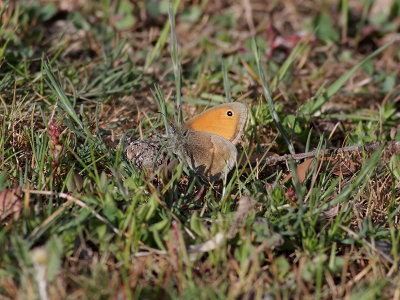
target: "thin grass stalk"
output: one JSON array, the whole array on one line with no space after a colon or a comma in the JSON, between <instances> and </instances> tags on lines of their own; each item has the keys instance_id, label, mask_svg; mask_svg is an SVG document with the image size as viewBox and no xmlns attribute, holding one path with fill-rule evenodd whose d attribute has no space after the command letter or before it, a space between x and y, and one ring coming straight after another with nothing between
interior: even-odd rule
<instances>
[{"instance_id":1,"label":"thin grass stalk","mask_svg":"<svg viewBox=\"0 0 400 300\"><path fill-rule=\"evenodd\" d=\"M306 104L301 110L306 113L308 113L312 115L318 111L335 93L339 91L339 89L343 86L345 82L347 82L354 73L367 62L378 55L394 42L392 41L387 43L362 60L356 65L347 72L340 76L337 80L327 87L325 92L316 97L311 101ZM322 89L320 88L317 94L319 94Z\"/></svg>"},{"instance_id":2,"label":"thin grass stalk","mask_svg":"<svg viewBox=\"0 0 400 300\"><path fill-rule=\"evenodd\" d=\"M310 35L307 39L296 44L296 45L293 49L280 68L278 73L272 81L271 89L275 89L279 82L282 81L288 72L290 68L293 64L296 58L298 58L302 56L310 42L312 35Z\"/></svg>"},{"instance_id":3,"label":"thin grass stalk","mask_svg":"<svg viewBox=\"0 0 400 300\"><path fill-rule=\"evenodd\" d=\"M368 163L359 173L356 179L352 184L348 186L339 194L331 201L323 206L322 209L324 210L335 205L343 202L347 200L355 189L358 188L362 190L367 182L368 182L367 178L371 176L373 169L380 160L383 149L383 144L375 152L370 159Z\"/></svg>"},{"instance_id":4,"label":"thin grass stalk","mask_svg":"<svg viewBox=\"0 0 400 300\"><path fill-rule=\"evenodd\" d=\"M342 24L342 41L346 41L347 40L348 26L348 21L349 11L348 4L348 0L342 0L341 2L341 6Z\"/></svg>"},{"instance_id":5,"label":"thin grass stalk","mask_svg":"<svg viewBox=\"0 0 400 300\"><path fill-rule=\"evenodd\" d=\"M363 8L362 12L361 19L357 24L357 30L355 38L355 45L358 46L359 41L360 43L362 33L362 29L365 25L367 21L369 13L372 7L374 0L366 0L364 1L363 2Z\"/></svg>"},{"instance_id":6,"label":"thin grass stalk","mask_svg":"<svg viewBox=\"0 0 400 300\"><path fill-rule=\"evenodd\" d=\"M171 33L170 52L173 65L176 89L176 95L178 115L178 124L181 125L183 124L183 119L181 103L181 95L182 75L182 71L180 62L179 58L178 43L176 34L175 29L175 19L174 12L171 2L169 8L169 18L171 29Z\"/></svg>"},{"instance_id":7,"label":"thin grass stalk","mask_svg":"<svg viewBox=\"0 0 400 300\"><path fill-rule=\"evenodd\" d=\"M156 100L158 106L162 115L167 136L168 137L170 136L169 123L168 119L166 106L165 102L165 98L163 93L159 85L157 84L156 83L154 90L151 91L155 100Z\"/></svg>"},{"instance_id":8,"label":"thin grass stalk","mask_svg":"<svg viewBox=\"0 0 400 300\"><path fill-rule=\"evenodd\" d=\"M44 71L47 76L47 79L45 76L45 80L48 85L54 93L55 95L58 99L57 101L59 104L68 114L79 126L82 130L84 126L81 121L77 115L71 103L61 88L58 84L56 78L55 78L53 73L50 68L50 64L48 61L44 60L42 62L42 66Z\"/></svg>"},{"instance_id":9,"label":"thin grass stalk","mask_svg":"<svg viewBox=\"0 0 400 300\"><path fill-rule=\"evenodd\" d=\"M145 67L144 69L148 69L150 67L156 56L160 54L163 48L167 38L169 29L170 29L170 24L171 23L167 22L166 23L159 38L156 43L155 47L151 53L149 58L146 62ZM176 13L181 2L181 0L175 0L174 3L174 13Z\"/></svg>"},{"instance_id":10,"label":"thin grass stalk","mask_svg":"<svg viewBox=\"0 0 400 300\"><path fill-rule=\"evenodd\" d=\"M222 71L224 88L227 101L228 102L232 102L231 95L231 91L230 82L229 82L227 66L226 61L225 59L222 59Z\"/></svg>"},{"instance_id":11,"label":"thin grass stalk","mask_svg":"<svg viewBox=\"0 0 400 300\"><path fill-rule=\"evenodd\" d=\"M286 132L275 109L272 98L269 91L267 84L266 77L266 73L262 63L259 49L254 38L252 40L253 52L255 56L259 75L260 80L262 84L264 96L267 102L270 113L274 120L288 147L290 153L293 155L295 154L294 148L290 141Z\"/></svg>"}]
</instances>

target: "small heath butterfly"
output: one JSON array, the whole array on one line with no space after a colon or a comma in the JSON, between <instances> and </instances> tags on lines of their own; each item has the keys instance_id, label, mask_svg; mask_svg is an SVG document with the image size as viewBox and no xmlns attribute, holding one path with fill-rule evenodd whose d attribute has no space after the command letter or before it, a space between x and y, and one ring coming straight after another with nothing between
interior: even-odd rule
<instances>
[{"instance_id":1,"label":"small heath butterfly","mask_svg":"<svg viewBox=\"0 0 400 300\"><path fill-rule=\"evenodd\" d=\"M207 110L191 120L187 122L181 127L171 127L171 139L169 143L171 149L181 160L184 159L195 172L201 176L213 181L219 180L233 168L237 161L237 151L235 146L241 138L247 118L247 108L243 103L235 102L218 105Z\"/></svg>"}]
</instances>

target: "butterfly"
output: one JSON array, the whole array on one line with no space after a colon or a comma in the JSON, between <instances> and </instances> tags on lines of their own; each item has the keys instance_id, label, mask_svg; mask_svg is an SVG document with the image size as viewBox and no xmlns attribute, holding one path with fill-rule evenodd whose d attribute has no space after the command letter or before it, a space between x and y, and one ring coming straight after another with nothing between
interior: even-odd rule
<instances>
[{"instance_id":1,"label":"butterfly","mask_svg":"<svg viewBox=\"0 0 400 300\"><path fill-rule=\"evenodd\" d=\"M185 160L194 171L201 176L211 181L215 181L220 179L228 173L235 165L237 161L237 152L236 145L241 139L247 119L248 110L245 104L238 102L233 102L215 106L209 109L190 120L180 127L176 127L172 126L170 131L171 135L169 144L172 152L179 156L180 160Z\"/></svg>"}]
</instances>

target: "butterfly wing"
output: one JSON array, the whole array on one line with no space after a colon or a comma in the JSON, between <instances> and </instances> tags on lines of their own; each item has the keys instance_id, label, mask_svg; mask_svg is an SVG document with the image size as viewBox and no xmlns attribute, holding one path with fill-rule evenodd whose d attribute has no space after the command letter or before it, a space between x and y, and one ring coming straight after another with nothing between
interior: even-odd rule
<instances>
[{"instance_id":1,"label":"butterfly wing","mask_svg":"<svg viewBox=\"0 0 400 300\"><path fill-rule=\"evenodd\" d=\"M211 133L199 131L187 130L186 131L183 136L178 137L178 143L175 143L176 147L173 151L185 159L194 171L201 176L207 178L211 181L215 181L220 179L231 170L235 166L237 159L237 151L235 146L231 142L220 136Z\"/></svg>"},{"instance_id":2,"label":"butterfly wing","mask_svg":"<svg viewBox=\"0 0 400 300\"><path fill-rule=\"evenodd\" d=\"M247 119L247 107L243 103L237 102L233 102L231 103L221 104L207 110L191 120L185 123L185 127L195 131L201 131L211 133L222 137L234 144L236 144L240 139L243 133L243 129Z\"/></svg>"}]
</instances>

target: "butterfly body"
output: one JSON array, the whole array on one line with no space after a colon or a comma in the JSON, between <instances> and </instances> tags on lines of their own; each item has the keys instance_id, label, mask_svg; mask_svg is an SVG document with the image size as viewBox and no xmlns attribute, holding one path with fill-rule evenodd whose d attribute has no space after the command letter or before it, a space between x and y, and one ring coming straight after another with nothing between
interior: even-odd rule
<instances>
[{"instance_id":1,"label":"butterfly body","mask_svg":"<svg viewBox=\"0 0 400 300\"><path fill-rule=\"evenodd\" d=\"M172 126L170 144L172 151L182 159L186 160L190 167L199 175L213 181L218 180L227 173L235 166L237 159L237 151L235 145L240 140L247 117L247 109L244 104L236 102L218 105L202 113L190 121L186 122L184 126L176 128Z\"/></svg>"}]
</instances>

